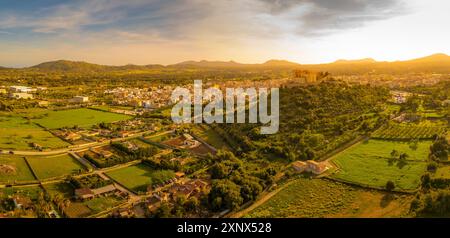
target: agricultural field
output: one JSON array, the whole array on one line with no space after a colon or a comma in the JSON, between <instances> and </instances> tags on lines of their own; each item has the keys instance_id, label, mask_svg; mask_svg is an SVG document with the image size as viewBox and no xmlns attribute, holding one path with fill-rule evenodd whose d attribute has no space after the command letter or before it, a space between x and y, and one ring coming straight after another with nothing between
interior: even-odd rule
<instances>
[{"instance_id":1,"label":"agricultural field","mask_svg":"<svg viewBox=\"0 0 450 238\"><path fill-rule=\"evenodd\" d=\"M43 186L48 193L52 196L56 196L57 195L67 199L71 199L74 195L74 188L70 183L66 182L63 182L59 183L54 183L44 184Z\"/></svg>"},{"instance_id":2,"label":"agricultural field","mask_svg":"<svg viewBox=\"0 0 450 238\"><path fill-rule=\"evenodd\" d=\"M202 139L207 143L217 149L227 150L231 150L227 144L216 132L211 129L206 127L207 126L197 126L193 128L193 130L194 134Z\"/></svg>"},{"instance_id":3,"label":"agricultural field","mask_svg":"<svg viewBox=\"0 0 450 238\"><path fill-rule=\"evenodd\" d=\"M50 132L46 131L33 123L21 117L15 116L0 116L0 149L17 150L27 150L32 149L31 144L34 143L38 144L44 148L62 148L68 146L70 144L52 135Z\"/></svg>"},{"instance_id":4,"label":"agricultural field","mask_svg":"<svg viewBox=\"0 0 450 238\"><path fill-rule=\"evenodd\" d=\"M149 148L154 146L152 145L151 145L139 139L133 139L128 142L130 142L134 144L140 148Z\"/></svg>"},{"instance_id":5,"label":"agricultural field","mask_svg":"<svg viewBox=\"0 0 450 238\"><path fill-rule=\"evenodd\" d=\"M439 135L445 132L445 127L439 126L425 126L403 125L392 125L391 126L382 128L376 131L372 134L372 138L383 139L397 139L401 140L414 139L431 139L435 134Z\"/></svg>"},{"instance_id":6,"label":"agricultural field","mask_svg":"<svg viewBox=\"0 0 450 238\"><path fill-rule=\"evenodd\" d=\"M22 157L6 155L2 155L0 158L0 183L12 183L16 181L31 181L35 180L35 178L27 165L25 160Z\"/></svg>"},{"instance_id":7,"label":"agricultural field","mask_svg":"<svg viewBox=\"0 0 450 238\"><path fill-rule=\"evenodd\" d=\"M167 170L156 171L147 166L143 164L139 164L137 165L128 167L108 172L106 174L113 179L124 186L131 190L135 192L145 192L149 185L164 183L163 182L175 177L174 172Z\"/></svg>"},{"instance_id":8,"label":"agricultural field","mask_svg":"<svg viewBox=\"0 0 450 238\"><path fill-rule=\"evenodd\" d=\"M38 199L40 193L44 192L43 191L39 186L31 186L29 187L22 187L18 188L12 187L8 187L1 189L0 190L1 191L3 196L6 197L11 196L17 194L19 194L34 200Z\"/></svg>"},{"instance_id":9,"label":"agricultural field","mask_svg":"<svg viewBox=\"0 0 450 238\"><path fill-rule=\"evenodd\" d=\"M99 197L88 200L83 202L83 205L87 206L91 211L93 215L94 214L107 210L118 205L124 201L120 198L116 196L108 196L104 197Z\"/></svg>"},{"instance_id":10,"label":"agricultural field","mask_svg":"<svg viewBox=\"0 0 450 238\"><path fill-rule=\"evenodd\" d=\"M434 174L433 172L433 178L437 178L450 179L450 166L442 166L438 167L438 168Z\"/></svg>"},{"instance_id":11,"label":"agricultural field","mask_svg":"<svg viewBox=\"0 0 450 238\"><path fill-rule=\"evenodd\" d=\"M321 217L399 217L406 216L409 209L410 197L391 197L383 193L356 188L351 186L327 180L299 178L289 184L263 204L257 207L244 216L247 218L262 218L275 217L279 218L290 217L300 217L304 218Z\"/></svg>"},{"instance_id":12,"label":"agricultural field","mask_svg":"<svg viewBox=\"0 0 450 238\"><path fill-rule=\"evenodd\" d=\"M67 175L74 174L86 169L74 158L67 154L63 155L43 157L28 157L26 158L34 172L39 179L45 179Z\"/></svg>"},{"instance_id":13,"label":"agricultural field","mask_svg":"<svg viewBox=\"0 0 450 238\"><path fill-rule=\"evenodd\" d=\"M387 181L393 181L397 190L414 190L420 185L420 178L424 173L426 169L426 161L428 154L429 147L432 143L429 141L424 141L418 142L416 150L413 150L406 142L400 142L377 140L370 140L353 146L333 157L332 161L338 168L337 172L331 175L331 177L344 181L365 186L379 188L385 188ZM393 160L390 154L394 149L401 153L405 153L409 156L405 162Z\"/></svg>"},{"instance_id":14,"label":"agricultural field","mask_svg":"<svg viewBox=\"0 0 450 238\"><path fill-rule=\"evenodd\" d=\"M125 120L132 118L126 115L107 112L83 108L79 109L74 109L58 111L48 111L47 113L43 114L37 119L33 119L33 122L37 123L42 126L49 129L55 129L65 127L70 127L77 126L83 128L88 128L96 124L103 122L107 123Z\"/></svg>"}]
</instances>

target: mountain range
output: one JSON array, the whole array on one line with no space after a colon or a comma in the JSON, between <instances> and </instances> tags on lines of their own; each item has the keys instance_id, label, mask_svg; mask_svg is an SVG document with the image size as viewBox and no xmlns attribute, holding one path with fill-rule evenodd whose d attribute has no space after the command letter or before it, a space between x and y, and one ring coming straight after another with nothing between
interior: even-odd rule
<instances>
[{"instance_id":1,"label":"mountain range","mask_svg":"<svg viewBox=\"0 0 450 238\"><path fill-rule=\"evenodd\" d=\"M195 69L228 69L232 70L259 69L302 69L322 71L327 71L333 73L398 73L413 72L417 73L421 72L428 73L450 73L450 56L440 53L424 57L410 60L389 62L385 61L376 61L370 58L355 60L346 60L342 59L331 63L321 64L300 64L284 60L270 60L261 64L245 64L232 61L209 61L205 60L199 61L187 61L175 64L165 66L156 64L148 65L139 65L109 66L76 61L60 60L43 63L22 69L34 70L46 72L102 72L132 70L146 70L171 68L176 69L190 68ZM0 66L0 70L8 69Z\"/></svg>"}]
</instances>

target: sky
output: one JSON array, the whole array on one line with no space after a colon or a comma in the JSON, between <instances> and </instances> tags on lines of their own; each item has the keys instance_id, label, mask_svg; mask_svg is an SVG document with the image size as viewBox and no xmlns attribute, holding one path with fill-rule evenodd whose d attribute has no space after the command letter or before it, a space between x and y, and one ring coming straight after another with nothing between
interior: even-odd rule
<instances>
[{"instance_id":1,"label":"sky","mask_svg":"<svg viewBox=\"0 0 450 238\"><path fill-rule=\"evenodd\" d=\"M450 21L450 1L442 0L213 0L0 0L0 66L22 67L59 59L64 59L111 65L140 64L171 64L189 60L232 60L244 63L261 63L271 59L282 59L302 63L324 63L342 59L373 58L380 61L404 60L439 53L450 54L450 33L448 29Z\"/></svg>"}]
</instances>

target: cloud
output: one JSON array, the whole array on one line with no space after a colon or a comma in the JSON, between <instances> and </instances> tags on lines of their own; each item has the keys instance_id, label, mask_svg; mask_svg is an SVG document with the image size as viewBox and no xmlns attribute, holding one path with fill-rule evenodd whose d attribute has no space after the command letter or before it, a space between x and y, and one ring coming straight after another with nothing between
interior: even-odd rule
<instances>
[{"instance_id":1,"label":"cloud","mask_svg":"<svg viewBox=\"0 0 450 238\"><path fill-rule=\"evenodd\" d=\"M374 1L370 0L274 0L259 0L265 4L270 14L280 17L287 16L292 20L291 24L297 24L297 34L304 36L318 36L337 32L343 30L355 28L363 26L369 22L387 19L408 13L406 5L402 0L378 0Z\"/></svg>"}]
</instances>

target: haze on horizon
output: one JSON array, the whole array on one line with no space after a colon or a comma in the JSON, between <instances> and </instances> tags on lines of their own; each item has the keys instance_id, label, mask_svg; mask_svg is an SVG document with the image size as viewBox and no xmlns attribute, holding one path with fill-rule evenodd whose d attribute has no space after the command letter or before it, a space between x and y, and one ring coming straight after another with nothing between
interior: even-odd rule
<instances>
[{"instance_id":1,"label":"haze on horizon","mask_svg":"<svg viewBox=\"0 0 450 238\"><path fill-rule=\"evenodd\" d=\"M450 2L443 0L379 0L375 1L361 0L222 0L211 1L203 0L133 0L129 1L113 0L73 0L69 1L51 0L19 1L13 0L0 0L0 65L11 67L29 66L46 61L64 59L111 65L140 64L172 64L187 60L232 60L244 63L258 63L273 59L282 59L302 63L324 63L342 59L372 58L382 61L404 60L437 53L450 54L450 34L448 30Z\"/></svg>"}]
</instances>

